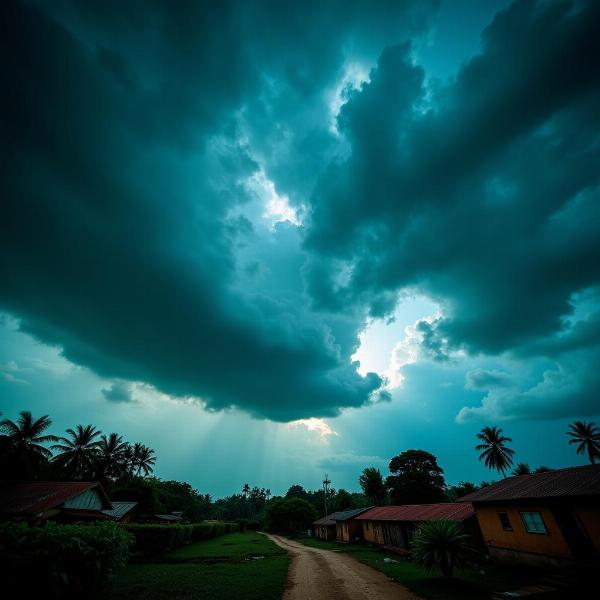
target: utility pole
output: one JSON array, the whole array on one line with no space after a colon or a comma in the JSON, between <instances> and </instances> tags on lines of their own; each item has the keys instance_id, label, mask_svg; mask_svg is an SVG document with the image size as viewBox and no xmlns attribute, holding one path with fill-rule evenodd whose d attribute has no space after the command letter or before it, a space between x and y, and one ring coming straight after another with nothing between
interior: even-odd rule
<instances>
[{"instance_id":1,"label":"utility pole","mask_svg":"<svg viewBox=\"0 0 600 600\"><path fill-rule=\"evenodd\" d=\"M325 516L328 516L328 510L327 501L330 490L330 486L331 482L328 478L328 474L325 474L325 477L322 483L323 485L324 496L325 512Z\"/></svg>"}]
</instances>

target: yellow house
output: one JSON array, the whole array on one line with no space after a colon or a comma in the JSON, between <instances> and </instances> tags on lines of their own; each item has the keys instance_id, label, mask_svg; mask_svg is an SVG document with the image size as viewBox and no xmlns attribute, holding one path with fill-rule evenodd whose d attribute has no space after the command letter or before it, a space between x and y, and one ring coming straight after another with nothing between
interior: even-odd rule
<instances>
[{"instance_id":1,"label":"yellow house","mask_svg":"<svg viewBox=\"0 0 600 600\"><path fill-rule=\"evenodd\" d=\"M534 474L511 477L485 487L460 499L473 505L485 543L492 557L501 562L525 563L543 566L567 566L575 564L600 564L600 464L556 470Z\"/></svg>"}]
</instances>

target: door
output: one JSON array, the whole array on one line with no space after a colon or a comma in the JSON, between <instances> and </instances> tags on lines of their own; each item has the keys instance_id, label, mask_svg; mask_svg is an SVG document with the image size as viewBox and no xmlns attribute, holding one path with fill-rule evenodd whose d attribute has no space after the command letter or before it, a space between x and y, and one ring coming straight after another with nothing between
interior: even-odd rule
<instances>
[{"instance_id":1,"label":"door","mask_svg":"<svg viewBox=\"0 0 600 600\"><path fill-rule=\"evenodd\" d=\"M553 509L553 514L566 541L574 557L578 560L586 562L591 562L596 558L595 547L584 529L577 515L572 507L561 507Z\"/></svg>"}]
</instances>

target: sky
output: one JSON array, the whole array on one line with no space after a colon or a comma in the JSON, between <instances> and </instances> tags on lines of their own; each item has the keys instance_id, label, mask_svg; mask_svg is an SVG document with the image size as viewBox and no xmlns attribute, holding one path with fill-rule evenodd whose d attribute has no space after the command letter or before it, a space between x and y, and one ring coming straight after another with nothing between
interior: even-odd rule
<instances>
[{"instance_id":1,"label":"sky","mask_svg":"<svg viewBox=\"0 0 600 600\"><path fill-rule=\"evenodd\" d=\"M435 453L449 483L495 478L477 459L475 434L485 425L498 425L512 438L517 461L557 468L583 463L564 433L574 419L600 422L600 40L600 4L592 1L473 1L185 2L1 2L2 217L0 221L0 412L13 420L21 410L52 416L54 433L87 422L156 449L156 476L187 481L216 497L240 491L245 482L282 493L293 483L316 489L327 471L334 487L356 490L361 469L376 465L385 475L390 457L415 447Z\"/></svg>"}]
</instances>

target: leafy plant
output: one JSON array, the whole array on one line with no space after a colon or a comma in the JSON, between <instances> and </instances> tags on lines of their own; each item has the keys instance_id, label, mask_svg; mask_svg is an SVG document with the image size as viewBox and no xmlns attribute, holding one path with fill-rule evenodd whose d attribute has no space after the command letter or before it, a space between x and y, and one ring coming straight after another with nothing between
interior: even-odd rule
<instances>
[{"instance_id":1,"label":"leafy plant","mask_svg":"<svg viewBox=\"0 0 600 600\"><path fill-rule=\"evenodd\" d=\"M411 555L414 562L429 571L439 571L447 578L451 578L455 568L462 570L470 569L476 564L477 550L473 545L469 536L459 523L446 519L424 522L413 540L411 548Z\"/></svg>"}]
</instances>

